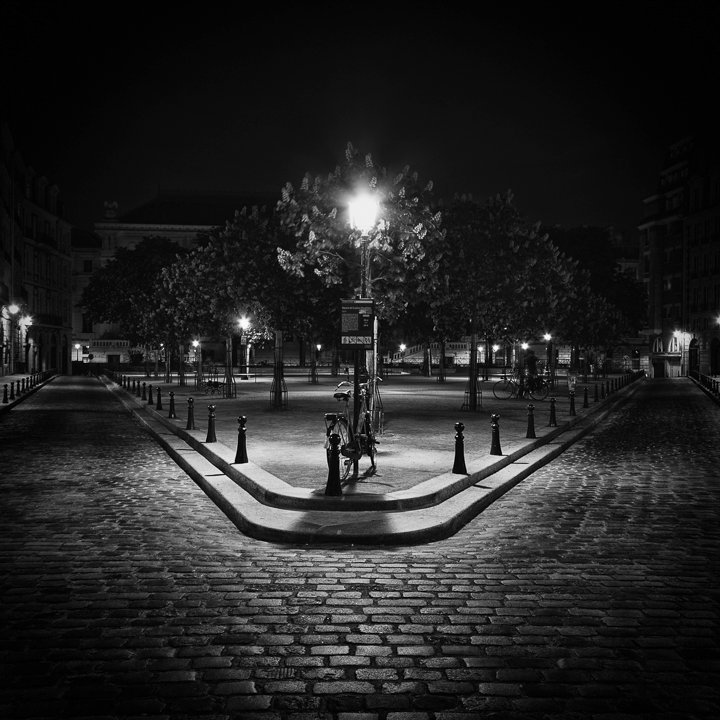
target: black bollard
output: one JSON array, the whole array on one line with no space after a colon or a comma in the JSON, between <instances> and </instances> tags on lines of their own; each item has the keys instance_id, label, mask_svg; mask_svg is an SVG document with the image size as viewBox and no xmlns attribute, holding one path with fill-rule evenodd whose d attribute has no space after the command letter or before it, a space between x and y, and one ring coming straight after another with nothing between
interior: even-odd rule
<instances>
[{"instance_id":1,"label":"black bollard","mask_svg":"<svg viewBox=\"0 0 720 720\"><path fill-rule=\"evenodd\" d=\"M247 418L244 416L238 416L238 440L235 463L248 463L247 449L246 444L246 430L245 426Z\"/></svg>"},{"instance_id":2,"label":"black bollard","mask_svg":"<svg viewBox=\"0 0 720 720\"><path fill-rule=\"evenodd\" d=\"M329 438L330 448L328 452L328 461L329 469L325 492L325 495L332 496L342 496L342 488L340 480L340 447L341 438L337 433L332 433Z\"/></svg>"},{"instance_id":3,"label":"black bollard","mask_svg":"<svg viewBox=\"0 0 720 720\"><path fill-rule=\"evenodd\" d=\"M14 381L11 380L10 385L10 401L16 400L15 399L15 385Z\"/></svg>"},{"instance_id":4,"label":"black bollard","mask_svg":"<svg viewBox=\"0 0 720 720\"><path fill-rule=\"evenodd\" d=\"M499 414L492 414L491 419L492 437L490 455L502 455L499 434Z\"/></svg>"},{"instance_id":5,"label":"black bollard","mask_svg":"<svg viewBox=\"0 0 720 720\"><path fill-rule=\"evenodd\" d=\"M534 420L534 404L529 404L527 409L528 413L527 427L526 438L534 439L536 436Z\"/></svg>"},{"instance_id":6,"label":"black bollard","mask_svg":"<svg viewBox=\"0 0 720 720\"><path fill-rule=\"evenodd\" d=\"M570 402L570 407L569 412L570 416L575 416L576 414L575 401L575 392L576 391L572 390L569 392Z\"/></svg>"},{"instance_id":7,"label":"black bollard","mask_svg":"<svg viewBox=\"0 0 720 720\"><path fill-rule=\"evenodd\" d=\"M208 429L205 443L217 442L215 431L215 405L208 405Z\"/></svg>"},{"instance_id":8,"label":"black bollard","mask_svg":"<svg viewBox=\"0 0 720 720\"><path fill-rule=\"evenodd\" d=\"M3 401L1 402L5 403L9 403L8 396L8 388L7 384L4 384Z\"/></svg>"},{"instance_id":9,"label":"black bollard","mask_svg":"<svg viewBox=\"0 0 720 720\"><path fill-rule=\"evenodd\" d=\"M588 408L589 406L588 393L588 389L586 385L584 389L583 408Z\"/></svg>"},{"instance_id":10,"label":"black bollard","mask_svg":"<svg viewBox=\"0 0 720 720\"><path fill-rule=\"evenodd\" d=\"M606 396L605 391L605 383L601 381L600 386L600 400L604 400Z\"/></svg>"},{"instance_id":11,"label":"black bollard","mask_svg":"<svg viewBox=\"0 0 720 720\"><path fill-rule=\"evenodd\" d=\"M152 405L154 404L153 393L153 388L151 384L149 384L148 387L148 402L147 400L148 405Z\"/></svg>"},{"instance_id":12,"label":"black bollard","mask_svg":"<svg viewBox=\"0 0 720 720\"><path fill-rule=\"evenodd\" d=\"M157 389L157 393L156 410L161 410L163 409L161 397L161 389L159 386Z\"/></svg>"},{"instance_id":13,"label":"black bollard","mask_svg":"<svg viewBox=\"0 0 720 720\"><path fill-rule=\"evenodd\" d=\"M598 386L597 383L595 383L594 388L594 402L598 402L599 398L598 390Z\"/></svg>"},{"instance_id":14,"label":"black bollard","mask_svg":"<svg viewBox=\"0 0 720 720\"><path fill-rule=\"evenodd\" d=\"M188 414L187 419L186 430L195 430L194 413L194 400L191 396L188 401Z\"/></svg>"},{"instance_id":15,"label":"black bollard","mask_svg":"<svg viewBox=\"0 0 720 720\"><path fill-rule=\"evenodd\" d=\"M169 397L170 397L169 404L169 411L168 418L172 418L172 419L176 418L175 401L174 396L174 392L170 390Z\"/></svg>"},{"instance_id":16,"label":"black bollard","mask_svg":"<svg viewBox=\"0 0 720 720\"><path fill-rule=\"evenodd\" d=\"M556 398L552 397L550 399L550 416L548 426L553 427L557 426L556 411Z\"/></svg>"},{"instance_id":17,"label":"black bollard","mask_svg":"<svg viewBox=\"0 0 720 720\"><path fill-rule=\"evenodd\" d=\"M145 401L147 400L147 392L146 383L144 380L142 383L142 395L141 399Z\"/></svg>"},{"instance_id":18,"label":"black bollard","mask_svg":"<svg viewBox=\"0 0 720 720\"><path fill-rule=\"evenodd\" d=\"M468 474L465 461L464 452L464 440L463 431L465 427L463 423L459 422L454 425L456 431L455 440L455 453L454 462L452 470L452 474Z\"/></svg>"}]
</instances>

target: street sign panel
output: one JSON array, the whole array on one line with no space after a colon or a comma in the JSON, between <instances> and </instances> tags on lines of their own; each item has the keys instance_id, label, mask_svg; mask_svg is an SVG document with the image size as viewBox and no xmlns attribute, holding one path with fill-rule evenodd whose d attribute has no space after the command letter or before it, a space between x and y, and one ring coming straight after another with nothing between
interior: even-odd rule
<instances>
[{"instance_id":1,"label":"street sign panel","mask_svg":"<svg viewBox=\"0 0 720 720\"><path fill-rule=\"evenodd\" d=\"M342 300L341 333L341 345L345 348L353 348L372 347L374 338L374 303L372 299Z\"/></svg>"}]
</instances>

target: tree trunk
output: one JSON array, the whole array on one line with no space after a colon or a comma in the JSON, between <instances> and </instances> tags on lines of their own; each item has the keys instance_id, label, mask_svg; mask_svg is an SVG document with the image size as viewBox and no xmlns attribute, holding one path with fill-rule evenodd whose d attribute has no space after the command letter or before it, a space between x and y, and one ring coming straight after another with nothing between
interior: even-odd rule
<instances>
[{"instance_id":1,"label":"tree trunk","mask_svg":"<svg viewBox=\"0 0 720 720\"><path fill-rule=\"evenodd\" d=\"M165 344L166 349L165 354L165 366L164 381L169 384L171 381L171 365L173 352L172 351L172 346L169 340Z\"/></svg>"},{"instance_id":2,"label":"tree trunk","mask_svg":"<svg viewBox=\"0 0 720 720\"><path fill-rule=\"evenodd\" d=\"M477 378L478 374L477 365L477 335L474 331L471 335L470 352L469 383L469 395L468 400L469 408L472 412L477 410Z\"/></svg>"},{"instance_id":3,"label":"tree trunk","mask_svg":"<svg viewBox=\"0 0 720 720\"><path fill-rule=\"evenodd\" d=\"M178 348L179 363L178 372L178 385L183 388L186 384L185 375L184 350L184 343L179 343Z\"/></svg>"},{"instance_id":4,"label":"tree trunk","mask_svg":"<svg viewBox=\"0 0 720 720\"><path fill-rule=\"evenodd\" d=\"M272 406L276 408L283 408L283 386L284 382L283 363L283 331L277 330L275 334L274 371L272 401Z\"/></svg>"},{"instance_id":5,"label":"tree trunk","mask_svg":"<svg viewBox=\"0 0 720 720\"><path fill-rule=\"evenodd\" d=\"M439 367L437 379L438 382L445 382L446 378L445 368L446 360L446 344L445 339L440 339L440 350Z\"/></svg>"}]
</instances>

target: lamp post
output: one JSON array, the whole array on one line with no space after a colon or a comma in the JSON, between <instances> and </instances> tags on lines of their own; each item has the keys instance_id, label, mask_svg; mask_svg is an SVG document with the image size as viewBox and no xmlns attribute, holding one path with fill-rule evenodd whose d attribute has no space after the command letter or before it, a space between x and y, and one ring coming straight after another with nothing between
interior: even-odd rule
<instances>
[{"instance_id":1,"label":"lamp post","mask_svg":"<svg viewBox=\"0 0 720 720\"><path fill-rule=\"evenodd\" d=\"M241 331L241 344L244 348L245 362L245 375L249 375L249 356L250 350L247 332L251 325L249 318L243 315L238 321Z\"/></svg>"},{"instance_id":2,"label":"lamp post","mask_svg":"<svg viewBox=\"0 0 720 720\"><path fill-rule=\"evenodd\" d=\"M546 366L548 370L550 386L554 388L554 356L552 342L552 335L546 332L543 336L547 344L546 347Z\"/></svg>"},{"instance_id":3,"label":"lamp post","mask_svg":"<svg viewBox=\"0 0 720 720\"><path fill-rule=\"evenodd\" d=\"M370 231L376 223L379 207L376 198L367 194L361 194L349 203L350 223L354 230L360 230L361 272L360 297L365 298L371 297L370 262L368 244Z\"/></svg>"},{"instance_id":4,"label":"lamp post","mask_svg":"<svg viewBox=\"0 0 720 720\"><path fill-rule=\"evenodd\" d=\"M404 362L406 346L404 343L401 343L399 347L401 355L401 374L404 370Z\"/></svg>"},{"instance_id":5,"label":"lamp post","mask_svg":"<svg viewBox=\"0 0 720 720\"><path fill-rule=\"evenodd\" d=\"M681 368L680 372L681 376L687 376L686 347L686 338L688 334L684 331L676 330L673 334L676 339L677 339L680 351L681 361Z\"/></svg>"},{"instance_id":6,"label":"lamp post","mask_svg":"<svg viewBox=\"0 0 720 720\"><path fill-rule=\"evenodd\" d=\"M15 325L20 309L18 305L13 303L7 307L7 316L9 320L9 349L10 353L8 370L10 375L14 374L15 368L15 336L16 330Z\"/></svg>"},{"instance_id":7,"label":"lamp post","mask_svg":"<svg viewBox=\"0 0 720 720\"><path fill-rule=\"evenodd\" d=\"M360 298L364 299L372 297L372 284L369 249L369 234L376 222L379 209L378 201L374 196L362 193L349 202L349 218L351 227L360 232L359 246L361 253L360 276ZM357 427L359 418L360 402L360 350L356 348L354 352L354 403L353 426ZM374 384L377 371L377 349L378 323L375 317L373 329L372 346L369 351L370 355L370 366L369 371ZM374 392L368 399L369 410L373 418ZM357 461L354 465L354 475L357 475ZM366 360L368 351L366 347Z\"/></svg>"},{"instance_id":8,"label":"lamp post","mask_svg":"<svg viewBox=\"0 0 720 720\"><path fill-rule=\"evenodd\" d=\"M202 381L202 376L201 353L201 345L199 340L195 339L192 342L194 350L194 357L196 365L196 388Z\"/></svg>"},{"instance_id":9,"label":"lamp post","mask_svg":"<svg viewBox=\"0 0 720 720\"><path fill-rule=\"evenodd\" d=\"M74 346L76 353L76 362L79 362L80 358L79 355L81 347L82 346L78 343L77 342Z\"/></svg>"}]
</instances>

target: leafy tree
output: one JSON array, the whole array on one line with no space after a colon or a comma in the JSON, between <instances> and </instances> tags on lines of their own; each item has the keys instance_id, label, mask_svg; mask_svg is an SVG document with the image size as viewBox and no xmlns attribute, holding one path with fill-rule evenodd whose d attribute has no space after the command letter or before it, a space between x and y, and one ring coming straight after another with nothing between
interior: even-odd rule
<instances>
[{"instance_id":1,"label":"leafy tree","mask_svg":"<svg viewBox=\"0 0 720 720\"><path fill-rule=\"evenodd\" d=\"M607 334L594 333L598 338L597 343L611 345L622 335L634 336L646 321L647 304L642 284L631 274L621 271L618 261L628 250L620 245L613 236L612 229L602 227L588 226L566 228L555 226L547 230L554 243L570 256L578 262L578 267L584 271L583 282L595 293L605 299L604 307L613 317L612 323L606 323ZM629 248L630 253L636 253L635 248Z\"/></svg>"},{"instance_id":2,"label":"leafy tree","mask_svg":"<svg viewBox=\"0 0 720 720\"><path fill-rule=\"evenodd\" d=\"M488 340L514 342L519 338L532 336L555 323L572 287L574 266L539 229L539 223L531 223L523 218L514 203L513 195L509 192L480 203L466 197L455 198L444 211L445 235L434 249L439 281L428 300L437 330L443 337L451 337L461 331L471 337L470 379L477 378L476 351L478 335ZM472 408L476 400L474 382L470 382Z\"/></svg>"},{"instance_id":3,"label":"leafy tree","mask_svg":"<svg viewBox=\"0 0 720 720\"><path fill-rule=\"evenodd\" d=\"M386 168L376 166L371 155L362 155L348 142L344 162L325 178L305 176L297 191L289 182L285 185L277 210L282 225L297 241L294 249L278 248L281 265L292 275L301 278L312 272L327 286L340 286L349 295L360 297L365 273L368 294L375 299L378 315L381 319L391 321L400 316L410 299L420 286L434 284L435 272L426 250L441 236L440 214L432 210L432 181L422 186L417 173L411 172L409 166L391 175ZM350 228L347 205L353 196L363 192L372 194L380 203L379 219L367 237L362 237L361 232Z\"/></svg>"},{"instance_id":4,"label":"leafy tree","mask_svg":"<svg viewBox=\"0 0 720 720\"><path fill-rule=\"evenodd\" d=\"M278 261L277 248L289 245L273 215L260 214L255 207L249 212L245 208L223 227L214 229L191 253L163 272L163 283L174 300L169 310L184 321L191 333L225 336L228 350L226 354L226 388L232 385L231 349L233 336L238 330L238 320L241 315L250 316L252 323L250 332L252 341L271 338L275 333L290 330L304 336L322 340L329 335L325 288L317 277L299 278L284 272Z\"/></svg>"},{"instance_id":5,"label":"leafy tree","mask_svg":"<svg viewBox=\"0 0 720 720\"><path fill-rule=\"evenodd\" d=\"M176 243L164 237L148 237L139 242L135 248L118 248L113 258L106 265L95 272L84 291L79 304L94 323L105 323L119 326L121 334L134 345L158 348L161 340L168 341L168 349L181 331L171 320L161 280L162 270L186 252Z\"/></svg>"}]
</instances>

